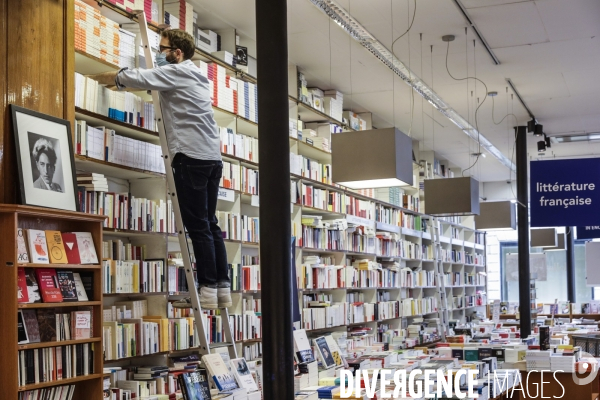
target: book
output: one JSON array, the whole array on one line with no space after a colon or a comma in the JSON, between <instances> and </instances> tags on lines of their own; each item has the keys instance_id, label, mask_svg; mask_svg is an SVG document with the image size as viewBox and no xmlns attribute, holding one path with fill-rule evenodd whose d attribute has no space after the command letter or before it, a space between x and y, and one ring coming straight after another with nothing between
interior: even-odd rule
<instances>
[{"instance_id":1,"label":"book","mask_svg":"<svg viewBox=\"0 0 600 400\"><path fill-rule=\"evenodd\" d=\"M62 240L61 231L45 231L46 238L48 251L51 263L56 264L64 264L68 263L64 245Z\"/></svg>"},{"instance_id":2,"label":"book","mask_svg":"<svg viewBox=\"0 0 600 400\"><path fill-rule=\"evenodd\" d=\"M39 343L41 339L40 340L40 335L38 322L36 312L36 310L30 309L22 310L23 320L28 339L29 339L29 343Z\"/></svg>"},{"instance_id":3,"label":"book","mask_svg":"<svg viewBox=\"0 0 600 400\"><path fill-rule=\"evenodd\" d=\"M72 233L62 233L62 237L67 258L69 264L81 264L81 260L80 257L76 234Z\"/></svg>"},{"instance_id":4,"label":"book","mask_svg":"<svg viewBox=\"0 0 600 400\"><path fill-rule=\"evenodd\" d=\"M55 315L56 313L54 309L37 309L37 317L39 329L40 337L41 341L44 342L56 341L56 319Z\"/></svg>"},{"instance_id":5,"label":"book","mask_svg":"<svg viewBox=\"0 0 600 400\"><path fill-rule=\"evenodd\" d=\"M74 232L77 240L77 244L79 249L79 253L81 264L97 264L98 260L93 239L90 232Z\"/></svg>"},{"instance_id":6,"label":"book","mask_svg":"<svg viewBox=\"0 0 600 400\"><path fill-rule=\"evenodd\" d=\"M21 228L17 228L17 263L29 263L29 256L27 248L26 237L26 231Z\"/></svg>"},{"instance_id":7,"label":"book","mask_svg":"<svg viewBox=\"0 0 600 400\"><path fill-rule=\"evenodd\" d=\"M28 303L38 303L42 301L41 294L40 296L39 286L36 278L35 273L33 268L25 268L25 276L27 288L28 296Z\"/></svg>"},{"instance_id":8,"label":"book","mask_svg":"<svg viewBox=\"0 0 600 400\"><path fill-rule=\"evenodd\" d=\"M75 340L91 338L91 315L90 311L73 311L71 314L71 338Z\"/></svg>"},{"instance_id":9,"label":"book","mask_svg":"<svg viewBox=\"0 0 600 400\"><path fill-rule=\"evenodd\" d=\"M81 273L75 272L73 274L73 279L78 300L81 301L89 301L89 298L85 289L85 287L80 274Z\"/></svg>"},{"instance_id":10,"label":"book","mask_svg":"<svg viewBox=\"0 0 600 400\"><path fill-rule=\"evenodd\" d=\"M326 340L325 337L319 337L313 340L316 345L317 351L321 359L323 367L327 369L334 367L336 365L332 355L332 353Z\"/></svg>"},{"instance_id":11,"label":"book","mask_svg":"<svg viewBox=\"0 0 600 400\"><path fill-rule=\"evenodd\" d=\"M334 339L332 335L328 335L326 336L325 337L326 341L332 353L332 356L337 367L338 366L342 366L347 367L347 363L345 359L342 354L341 350L338 345L337 341Z\"/></svg>"},{"instance_id":12,"label":"book","mask_svg":"<svg viewBox=\"0 0 600 400\"><path fill-rule=\"evenodd\" d=\"M93 272L89 271L85 271L87 272L80 272L79 274L88 299L94 299L94 276Z\"/></svg>"},{"instance_id":13,"label":"book","mask_svg":"<svg viewBox=\"0 0 600 400\"><path fill-rule=\"evenodd\" d=\"M29 303L29 298L27 286L26 276L24 268L20 267L18 269L17 277L18 293L17 298L19 303Z\"/></svg>"},{"instance_id":14,"label":"book","mask_svg":"<svg viewBox=\"0 0 600 400\"><path fill-rule=\"evenodd\" d=\"M215 353L202 356L202 359L219 391L226 391L238 388L238 386L235 379L229 371L228 366L224 362L220 355Z\"/></svg>"},{"instance_id":15,"label":"book","mask_svg":"<svg viewBox=\"0 0 600 400\"><path fill-rule=\"evenodd\" d=\"M36 269L36 275L40 290L41 295L44 302L63 302L63 297L61 291L58 285L56 270L48 268L41 269Z\"/></svg>"},{"instance_id":16,"label":"book","mask_svg":"<svg viewBox=\"0 0 600 400\"><path fill-rule=\"evenodd\" d=\"M23 310L19 310L18 313L17 329L18 331L18 344L25 344L29 343L29 339L28 339L23 316L22 311Z\"/></svg>"},{"instance_id":17,"label":"book","mask_svg":"<svg viewBox=\"0 0 600 400\"><path fill-rule=\"evenodd\" d=\"M210 400L211 396L210 391L207 373L205 369L199 369L195 371L187 373L183 373L178 376L178 380L184 400Z\"/></svg>"},{"instance_id":18,"label":"book","mask_svg":"<svg viewBox=\"0 0 600 400\"><path fill-rule=\"evenodd\" d=\"M40 230L28 229L26 234L28 241L29 245L29 249L31 253L31 261L34 263L45 264L49 264L49 258L45 232Z\"/></svg>"},{"instance_id":19,"label":"book","mask_svg":"<svg viewBox=\"0 0 600 400\"><path fill-rule=\"evenodd\" d=\"M78 301L78 297L75 284L73 272L71 271L57 271L56 273L58 281L58 286L61 292L64 301Z\"/></svg>"},{"instance_id":20,"label":"book","mask_svg":"<svg viewBox=\"0 0 600 400\"><path fill-rule=\"evenodd\" d=\"M295 348L295 354L298 362L302 363L314 361L314 356L308 339L306 333L304 329L294 330L293 333Z\"/></svg>"},{"instance_id":21,"label":"book","mask_svg":"<svg viewBox=\"0 0 600 400\"><path fill-rule=\"evenodd\" d=\"M240 388L244 388L248 390L248 392L257 391L258 387L244 358L238 358L230 360L231 370Z\"/></svg>"}]
</instances>

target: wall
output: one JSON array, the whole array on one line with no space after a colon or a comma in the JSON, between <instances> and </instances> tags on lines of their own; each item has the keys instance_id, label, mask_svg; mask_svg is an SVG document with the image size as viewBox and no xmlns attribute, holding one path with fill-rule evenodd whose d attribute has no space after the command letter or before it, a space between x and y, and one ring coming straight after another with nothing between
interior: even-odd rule
<instances>
[{"instance_id":1,"label":"wall","mask_svg":"<svg viewBox=\"0 0 600 400\"><path fill-rule=\"evenodd\" d=\"M15 203L17 199L17 169L9 103L72 121L74 116L74 0L0 0L0 31L2 41L0 53L4 55L0 62L0 92L1 96L0 113L3 122L0 142L0 203Z\"/></svg>"}]
</instances>

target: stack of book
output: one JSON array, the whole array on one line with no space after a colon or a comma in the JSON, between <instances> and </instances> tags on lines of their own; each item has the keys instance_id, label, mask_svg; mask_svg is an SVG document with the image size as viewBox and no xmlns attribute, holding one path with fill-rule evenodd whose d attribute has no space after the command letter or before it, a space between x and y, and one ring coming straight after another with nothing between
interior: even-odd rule
<instances>
[{"instance_id":1,"label":"stack of book","mask_svg":"<svg viewBox=\"0 0 600 400\"><path fill-rule=\"evenodd\" d=\"M51 347L22 350L18 352L18 381L20 386L33 384L37 384L88 375L94 373L94 364L95 350L92 342L72 345Z\"/></svg>"},{"instance_id":2,"label":"stack of book","mask_svg":"<svg viewBox=\"0 0 600 400\"><path fill-rule=\"evenodd\" d=\"M127 123L153 131L157 131L157 127L154 120L154 109L151 103L145 102L138 96L130 92L113 91L104 86L98 84L98 82L76 72L75 77L75 106L88 111L109 117L116 120Z\"/></svg>"},{"instance_id":3,"label":"stack of book","mask_svg":"<svg viewBox=\"0 0 600 400\"><path fill-rule=\"evenodd\" d=\"M220 127L219 129L221 142L221 152L250 161L258 163L258 139L250 136L235 133L233 129Z\"/></svg>"},{"instance_id":4,"label":"stack of book","mask_svg":"<svg viewBox=\"0 0 600 400\"><path fill-rule=\"evenodd\" d=\"M238 79L237 82L237 109L236 113L244 118L253 122L258 123L258 108L257 89L257 85Z\"/></svg>"},{"instance_id":5,"label":"stack of book","mask_svg":"<svg viewBox=\"0 0 600 400\"><path fill-rule=\"evenodd\" d=\"M220 180L220 187L236 190L240 191L242 186L241 179L241 168L239 164L234 164L223 160L223 167L222 176Z\"/></svg>"},{"instance_id":6,"label":"stack of book","mask_svg":"<svg viewBox=\"0 0 600 400\"><path fill-rule=\"evenodd\" d=\"M208 78L212 100L212 105L220 108L235 114L238 114L238 80L227 75L227 70L223 67L215 63L206 63L202 61L194 61L204 75Z\"/></svg>"},{"instance_id":7,"label":"stack of book","mask_svg":"<svg viewBox=\"0 0 600 400\"><path fill-rule=\"evenodd\" d=\"M170 24L172 28L176 28L181 29L193 35L194 32L193 28L194 20L194 15L193 6L183 0L164 0L165 19L165 23ZM174 16L178 18L178 25L173 24L173 21L167 23L167 20L169 13L171 18Z\"/></svg>"},{"instance_id":8,"label":"stack of book","mask_svg":"<svg viewBox=\"0 0 600 400\"><path fill-rule=\"evenodd\" d=\"M217 211L218 224L222 231L224 239L235 240L241 240L241 226L240 215L237 213L233 213L222 211Z\"/></svg>"},{"instance_id":9,"label":"stack of book","mask_svg":"<svg viewBox=\"0 0 600 400\"><path fill-rule=\"evenodd\" d=\"M126 67L132 69L136 67L135 55L136 53L136 37L135 33L128 31L124 29L120 28L119 31L119 67L122 68Z\"/></svg>"},{"instance_id":10,"label":"stack of book","mask_svg":"<svg viewBox=\"0 0 600 400\"><path fill-rule=\"evenodd\" d=\"M139 293L162 292L166 291L165 271L164 260L159 260L146 261L132 260L125 261L119 260L103 260L103 293Z\"/></svg>"},{"instance_id":11,"label":"stack of book","mask_svg":"<svg viewBox=\"0 0 600 400\"><path fill-rule=\"evenodd\" d=\"M242 166L241 169L241 186L240 190L247 194L255 195L259 195L259 172L258 170Z\"/></svg>"},{"instance_id":12,"label":"stack of book","mask_svg":"<svg viewBox=\"0 0 600 400\"><path fill-rule=\"evenodd\" d=\"M75 49L97 58L104 60L109 63L119 66L120 44L119 24L101 15L101 11L81 1L75 0Z\"/></svg>"},{"instance_id":13,"label":"stack of book","mask_svg":"<svg viewBox=\"0 0 600 400\"><path fill-rule=\"evenodd\" d=\"M85 191L98 192L108 192L108 181L106 177L102 174L98 173L77 173L77 183L78 189L82 187Z\"/></svg>"},{"instance_id":14,"label":"stack of book","mask_svg":"<svg viewBox=\"0 0 600 400\"><path fill-rule=\"evenodd\" d=\"M327 90L323 93L325 94L324 103L325 108L325 112L334 119L338 121L342 121L343 115L343 94L336 90Z\"/></svg>"}]
</instances>

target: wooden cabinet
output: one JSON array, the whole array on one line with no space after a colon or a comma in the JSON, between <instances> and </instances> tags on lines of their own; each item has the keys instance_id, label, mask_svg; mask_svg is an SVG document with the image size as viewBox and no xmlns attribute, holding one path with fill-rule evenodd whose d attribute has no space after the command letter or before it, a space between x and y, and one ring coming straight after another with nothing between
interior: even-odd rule
<instances>
[{"instance_id":1,"label":"wooden cabinet","mask_svg":"<svg viewBox=\"0 0 600 400\"><path fill-rule=\"evenodd\" d=\"M102 224L105 217L81 213L27 206L0 204L0 230L3 239L0 243L0 299L2 306L0 310L0 358L4 367L0 376L0 386L3 390L4 399L16 399L19 392L34 389L71 384L76 386L74 399L102 400L102 374L103 368L102 345L102 278L100 265L37 264L18 264L17 259L17 228L45 230L55 230L63 232L91 232L97 254L101 259L102 237ZM20 350L35 349L75 344L88 343L94 348L93 372L85 376L24 386L19 386L18 375L18 355ZM93 297L84 302L42 303L23 304L17 302L17 271L19 267L36 268L55 268L59 270L90 271L93 276ZM81 306L91 307L93 314L93 337L89 339L54 342L47 342L18 345L17 310L24 309L58 308L63 312L74 310Z\"/></svg>"}]
</instances>

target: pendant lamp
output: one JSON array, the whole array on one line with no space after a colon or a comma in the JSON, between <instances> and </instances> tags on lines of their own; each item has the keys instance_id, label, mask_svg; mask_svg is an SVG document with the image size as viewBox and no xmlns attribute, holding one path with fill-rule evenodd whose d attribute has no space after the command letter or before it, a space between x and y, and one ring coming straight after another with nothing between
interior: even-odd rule
<instances>
[{"instance_id":1,"label":"pendant lamp","mask_svg":"<svg viewBox=\"0 0 600 400\"><path fill-rule=\"evenodd\" d=\"M412 185L413 179L412 142L411 138L395 128L385 128L332 134L332 178L334 182L352 189L375 188Z\"/></svg>"},{"instance_id":2,"label":"pendant lamp","mask_svg":"<svg viewBox=\"0 0 600 400\"><path fill-rule=\"evenodd\" d=\"M557 251L564 250L566 249L565 242L565 235L564 233L561 233L557 234L557 246L555 247L544 248L544 251Z\"/></svg>"},{"instance_id":3,"label":"pendant lamp","mask_svg":"<svg viewBox=\"0 0 600 400\"><path fill-rule=\"evenodd\" d=\"M537 247L548 248L557 247L557 236L555 228L545 228L541 229L530 229L530 243L531 247Z\"/></svg>"},{"instance_id":4,"label":"pendant lamp","mask_svg":"<svg viewBox=\"0 0 600 400\"><path fill-rule=\"evenodd\" d=\"M510 201L501 201L497 202L486 202L480 203L480 214L475 216L475 228L484 230L497 229L516 229L516 213L515 204Z\"/></svg>"},{"instance_id":5,"label":"pendant lamp","mask_svg":"<svg viewBox=\"0 0 600 400\"><path fill-rule=\"evenodd\" d=\"M425 213L437 216L462 215L480 215L479 190L479 182L471 177L459 177L457 178L435 179L424 180L425 204Z\"/></svg>"}]
</instances>

